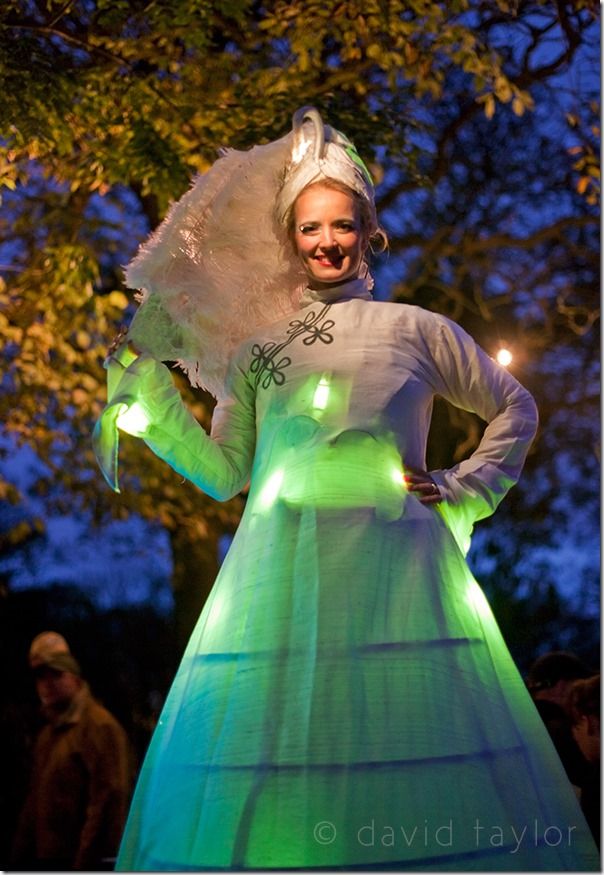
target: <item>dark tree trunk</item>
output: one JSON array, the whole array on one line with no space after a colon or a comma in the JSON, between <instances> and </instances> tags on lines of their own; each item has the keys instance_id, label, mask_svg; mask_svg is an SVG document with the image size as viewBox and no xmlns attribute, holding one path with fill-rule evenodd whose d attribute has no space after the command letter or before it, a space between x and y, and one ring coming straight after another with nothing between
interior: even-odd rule
<instances>
[{"instance_id":1,"label":"dark tree trunk","mask_svg":"<svg viewBox=\"0 0 604 875\"><path fill-rule=\"evenodd\" d=\"M173 581L175 604L175 623L176 645L179 656L183 653L189 638L213 584L218 571L218 547L217 536L212 532L208 532L207 538L201 539L186 526L182 526L171 533L171 540L174 568Z\"/></svg>"}]
</instances>

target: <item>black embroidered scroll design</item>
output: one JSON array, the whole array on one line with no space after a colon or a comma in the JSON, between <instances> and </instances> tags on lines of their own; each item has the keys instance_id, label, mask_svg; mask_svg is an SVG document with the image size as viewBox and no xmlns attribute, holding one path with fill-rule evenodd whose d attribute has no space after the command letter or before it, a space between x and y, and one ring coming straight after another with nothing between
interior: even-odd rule
<instances>
[{"instance_id":1,"label":"black embroidered scroll design","mask_svg":"<svg viewBox=\"0 0 604 875\"><path fill-rule=\"evenodd\" d=\"M326 344L333 343L333 335L329 333L329 329L333 328L335 324L334 320L328 319L324 320L322 324L318 324L319 320L323 314L319 314L319 318L315 318L313 311L309 311L303 320L293 320L290 324L288 335L295 333L297 337L301 333L307 332L310 336L304 337L303 342L306 345L313 345L315 341L319 340Z\"/></svg>"},{"instance_id":2,"label":"black embroidered scroll design","mask_svg":"<svg viewBox=\"0 0 604 875\"><path fill-rule=\"evenodd\" d=\"M259 344L254 344L252 348L253 359L251 363L250 372L257 375L256 380L257 385L262 377L261 384L263 388L268 388L273 380L276 385L282 385L285 381L284 368L291 364L291 359L286 356L275 362L274 358L276 351L277 344L274 342L268 342L261 347Z\"/></svg>"},{"instance_id":3,"label":"black embroidered scroll design","mask_svg":"<svg viewBox=\"0 0 604 875\"><path fill-rule=\"evenodd\" d=\"M262 345L254 344L252 348L252 359L249 372L254 375L256 386L260 385L266 389L274 382L276 386L281 386L285 381L283 370L291 364L291 358L287 356L277 359L281 352L290 344L299 337L305 335L302 342L307 346L319 341L326 344L332 343L334 338L330 331L335 325L334 320L325 318L330 308L331 304L325 304L318 313L312 308L306 312L303 320L298 319L290 321L287 333L288 338L280 343L270 341Z\"/></svg>"}]
</instances>

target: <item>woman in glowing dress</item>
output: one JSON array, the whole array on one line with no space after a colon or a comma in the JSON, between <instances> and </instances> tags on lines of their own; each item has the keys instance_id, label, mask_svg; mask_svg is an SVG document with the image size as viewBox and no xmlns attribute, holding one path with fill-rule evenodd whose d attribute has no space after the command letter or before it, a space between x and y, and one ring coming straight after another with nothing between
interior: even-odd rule
<instances>
[{"instance_id":1,"label":"woman in glowing dress","mask_svg":"<svg viewBox=\"0 0 604 875\"><path fill-rule=\"evenodd\" d=\"M109 363L110 399L95 434L98 457L111 484L117 489L117 419L177 471L220 501L251 485L241 524L186 650L141 771L118 863L120 870L178 871L306 868L517 871L597 870L596 852L572 791L465 557L473 522L490 514L517 479L536 428L536 410L530 395L451 321L415 306L374 302L364 256L370 238L379 237L370 177L352 145L310 108L294 115L294 134L246 153L229 153L178 203L127 272L129 284L144 289L142 303L129 332L128 342ZM434 394L477 414L489 424L471 458L448 470L425 472L425 448ZM191 377L219 396L209 437L185 407L162 360L179 358ZM144 413L144 426L127 425L135 411Z\"/></svg>"}]
</instances>

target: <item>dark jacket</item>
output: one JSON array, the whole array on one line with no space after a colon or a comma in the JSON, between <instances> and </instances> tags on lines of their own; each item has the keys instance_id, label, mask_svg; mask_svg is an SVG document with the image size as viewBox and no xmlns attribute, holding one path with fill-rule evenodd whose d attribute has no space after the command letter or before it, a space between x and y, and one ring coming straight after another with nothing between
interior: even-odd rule
<instances>
[{"instance_id":1,"label":"dark jacket","mask_svg":"<svg viewBox=\"0 0 604 875\"><path fill-rule=\"evenodd\" d=\"M128 743L124 731L114 717L91 696L87 687L83 687L70 708L59 720L44 727L35 742L30 790L18 824L13 851L13 865L17 868L96 870L109 868L108 860L115 857L124 824L130 789L130 772Z\"/></svg>"}]
</instances>

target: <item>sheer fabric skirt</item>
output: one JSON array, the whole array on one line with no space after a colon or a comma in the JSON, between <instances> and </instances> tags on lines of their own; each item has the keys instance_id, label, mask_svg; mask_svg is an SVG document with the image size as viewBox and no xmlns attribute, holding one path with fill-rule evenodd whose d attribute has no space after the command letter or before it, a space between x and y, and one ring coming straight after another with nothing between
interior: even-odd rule
<instances>
[{"instance_id":1,"label":"sheer fabric skirt","mask_svg":"<svg viewBox=\"0 0 604 875\"><path fill-rule=\"evenodd\" d=\"M205 869L378 868L417 871L598 871L598 856L568 780L503 641L486 600L439 514L412 498L398 521L380 520L372 509L337 511L274 504L269 515L246 513L185 653L143 765L118 860L118 870L197 871Z\"/></svg>"}]
</instances>

